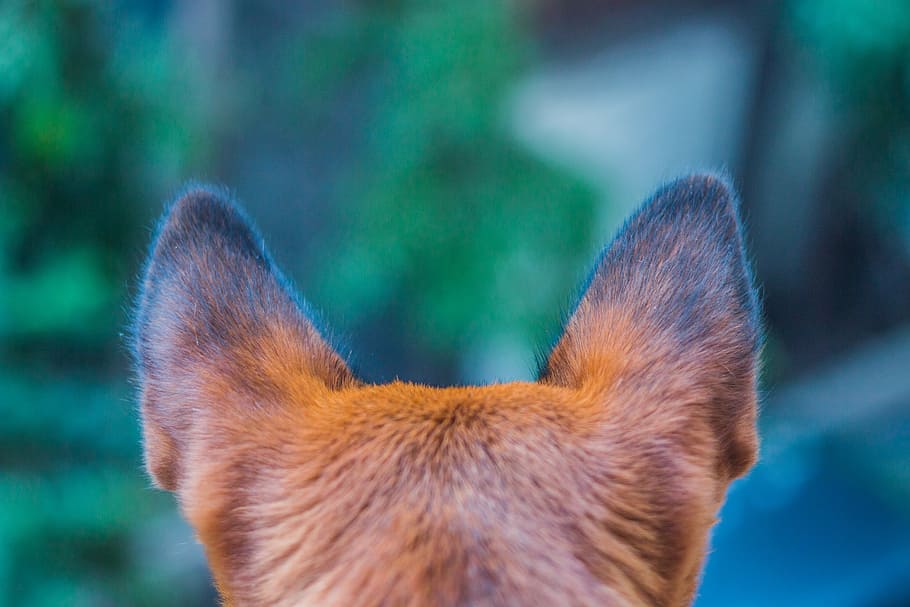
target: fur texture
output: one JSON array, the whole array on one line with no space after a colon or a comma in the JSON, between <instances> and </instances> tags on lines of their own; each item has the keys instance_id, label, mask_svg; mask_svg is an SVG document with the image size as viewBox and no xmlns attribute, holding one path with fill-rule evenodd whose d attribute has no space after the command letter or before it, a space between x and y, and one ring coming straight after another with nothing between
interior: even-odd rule
<instances>
[{"instance_id":1,"label":"fur texture","mask_svg":"<svg viewBox=\"0 0 910 607\"><path fill-rule=\"evenodd\" d=\"M363 386L318 331L304 305L292 293L242 213L219 192L195 187L180 196L162 220L144 276L134 331L147 468L158 486L177 493L183 513L197 531L226 605L688 605L694 595L710 529L730 481L746 472L756 459L756 370L759 345L758 307L744 255L735 196L725 179L703 174L666 185L633 216L601 256L573 315L535 382L440 389L398 382Z\"/></svg>"}]
</instances>

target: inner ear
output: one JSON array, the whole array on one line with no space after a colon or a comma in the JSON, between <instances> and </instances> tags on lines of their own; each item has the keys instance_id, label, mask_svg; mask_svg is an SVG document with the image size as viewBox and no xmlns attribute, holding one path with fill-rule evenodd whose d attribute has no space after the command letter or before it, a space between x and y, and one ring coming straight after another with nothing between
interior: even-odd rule
<instances>
[{"instance_id":1,"label":"inner ear","mask_svg":"<svg viewBox=\"0 0 910 607\"><path fill-rule=\"evenodd\" d=\"M758 442L755 434L757 365L760 340L758 304L744 252L737 198L727 180L715 175L696 175L672 182L659 190L634 214L600 256L585 291L541 372L541 382L604 391L621 386L630 401L641 407L654 409L654 420L678 414L686 406L711 423L720 449L719 468L730 478L743 474L754 461Z\"/></svg>"},{"instance_id":2,"label":"inner ear","mask_svg":"<svg viewBox=\"0 0 910 607\"><path fill-rule=\"evenodd\" d=\"M181 476L181 456L200 412L247 406L252 407L282 399L294 399L305 403L313 391L339 389L357 382L341 357L330 347L306 313L306 305L293 293L243 212L220 191L204 187L190 189L171 206L162 219L143 278L134 327L135 358L140 387L147 467L160 486L174 490Z\"/></svg>"}]
</instances>

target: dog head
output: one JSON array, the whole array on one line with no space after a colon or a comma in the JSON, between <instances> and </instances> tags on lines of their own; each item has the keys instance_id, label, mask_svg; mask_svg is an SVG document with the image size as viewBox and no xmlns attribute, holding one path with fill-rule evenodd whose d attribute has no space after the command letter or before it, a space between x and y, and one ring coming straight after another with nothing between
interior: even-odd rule
<instances>
[{"instance_id":1,"label":"dog head","mask_svg":"<svg viewBox=\"0 0 910 607\"><path fill-rule=\"evenodd\" d=\"M747 471L756 458L756 372L759 342L758 307L744 255L736 198L723 178L697 175L668 184L643 205L601 254L579 301L535 382L441 389L405 383L366 386L356 378L313 321L307 305L289 287L240 210L223 195L201 187L181 195L162 220L144 276L134 333L147 469L159 487L173 491L204 547L218 587L228 605L410 605L515 604L688 605L694 593L710 530L730 482Z\"/></svg>"}]
</instances>

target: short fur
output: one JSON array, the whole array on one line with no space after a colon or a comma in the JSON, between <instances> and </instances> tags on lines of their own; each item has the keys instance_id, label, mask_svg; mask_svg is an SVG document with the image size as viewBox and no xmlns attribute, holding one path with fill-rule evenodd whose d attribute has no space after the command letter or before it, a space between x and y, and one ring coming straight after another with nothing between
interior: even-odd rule
<instances>
[{"instance_id":1,"label":"short fur","mask_svg":"<svg viewBox=\"0 0 910 607\"><path fill-rule=\"evenodd\" d=\"M321 335L237 207L214 189L194 188L180 196L162 220L145 273L134 330L147 468L158 486L174 491L205 549L219 590L227 605L641 605L678 606L691 604L713 522L730 481L746 472L756 458L756 380L759 343L758 307L744 253L735 195L723 177L700 175L672 182L641 207L601 255L582 298L536 382L441 389L399 382L383 385L362 385Z\"/></svg>"}]
</instances>

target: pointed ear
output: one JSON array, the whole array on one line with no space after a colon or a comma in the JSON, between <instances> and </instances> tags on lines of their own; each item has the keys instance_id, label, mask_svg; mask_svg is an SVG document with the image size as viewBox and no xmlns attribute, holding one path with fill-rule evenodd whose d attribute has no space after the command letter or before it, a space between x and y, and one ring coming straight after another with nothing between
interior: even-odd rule
<instances>
[{"instance_id":1,"label":"pointed ear","mask_svg":"<svg viewBox=\"0 0 910 607\"><path fill-rule=\"evenodd\" d=\"M753 464L757 453L756 418L756 382L760 337L758 304L744 253L736 196L725 179L708 174L681 179L662 188L634 214L598 261L584 293L542 371L540 381L620 395L609 400L612 406L640 407L642 420L680 420L680 413L697 415L709 425L719 446L718 467L728 479L741 475ZM684 433L686 428L672 427L674 434Z\"/></svg>"},{"instance_id":2,"label":"pointed ear","mask_svg":"<svg viewBox=\"0 0 910 607\"><path fill-rule=\"evenodd\" d=\"M181 477L181 462L199 417L243 412L244 407L262 407L285 398L305 396L307 391L338 389L356 382L341 357L328 346L269 257L262 242L239 209L227 197L207 188L194 188L179 197L163 217L145 271L135 317L133 341L140 392L146 465L159 487L174 491Z\"/></svg>"}]
</instances>

